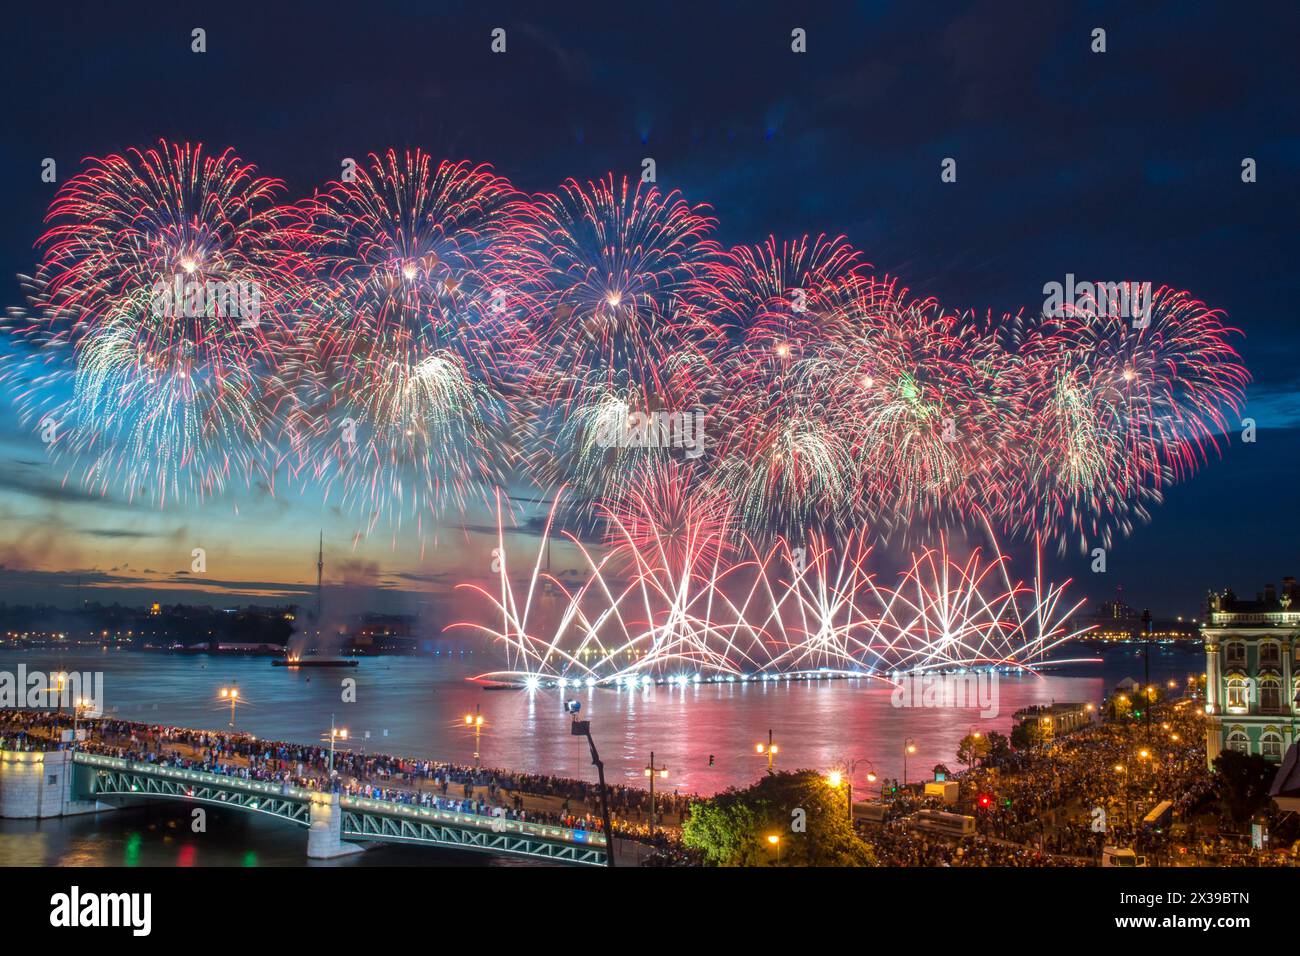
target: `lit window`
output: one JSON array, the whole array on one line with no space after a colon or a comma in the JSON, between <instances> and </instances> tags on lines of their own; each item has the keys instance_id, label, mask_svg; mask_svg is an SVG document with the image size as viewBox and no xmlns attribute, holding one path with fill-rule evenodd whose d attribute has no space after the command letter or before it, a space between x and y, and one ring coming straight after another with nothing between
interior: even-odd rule
<instances>
[{"instance_id":1,"label":"lit window","mask_svg":"<svg viewBox=\"0 0 1300 956\"><path fill-rule=\"evenodd\" d=\"M1239 678L1228 679L1227 686L1227 699L1226 703L1229 708L1247 708L1246 685L1245 681Z\"/></svg>"}]
</instances>

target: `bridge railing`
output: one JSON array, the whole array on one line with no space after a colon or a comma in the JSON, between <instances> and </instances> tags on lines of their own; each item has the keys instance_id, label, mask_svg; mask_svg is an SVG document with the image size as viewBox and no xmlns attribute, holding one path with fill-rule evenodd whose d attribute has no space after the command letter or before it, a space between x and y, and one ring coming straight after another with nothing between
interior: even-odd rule
<instances>
[{"instance_id":1,"label":"bridge railing","mask_svg":"<svg viewBox=\"0 0 1300 956\"><path fill-rule=\"evenodd\" d=\"M74 762L94 767L145 773L174 780L200 783L266 795L288 797L306 802L320 792L298 787L263 781L251 780L235 776L166 766L153 763L75 751Z\"/></svg>"},{"instance_id":2,"label":"bridge railing","mask_svg":"<svg viewBox=\"0 0 1300 956\"><path fill-rule=\"evenodd\" d=\"M602 847L606 845L604 834L598 831L579 830L547 824L520 821L376 799L341 795L339 804L346 809L361 810L409 819L413 822L440 823L488 830L494 833L505 833ZM286 797L307 802L328 792L208 772L192 770L78 751L74 753L74 762L92 767L145 773L174 780L242 790L250 793Z\"/></svg>"},{"instance_id":3,"label":"bridge railing","mask_svg":"<svg viewBox=\"0 0 1300 956\"><path fill-rule=\"evenodd\" d=\"M478 828L496 833L506 833L601 847L606 845L604 834L599 831L573 829L554 825L512 820L502 817L493 817L480 814L468 814L431 807L343 795L340 801L342 807L352 810L366 810L410 819L414 822L441 823Z\"/></svg>"}]
</instances>

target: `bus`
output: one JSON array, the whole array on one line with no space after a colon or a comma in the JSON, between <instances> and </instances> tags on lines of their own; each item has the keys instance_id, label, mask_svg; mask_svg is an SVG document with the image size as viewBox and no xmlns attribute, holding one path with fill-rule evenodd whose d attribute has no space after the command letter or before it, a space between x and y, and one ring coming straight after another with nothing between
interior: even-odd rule
<instances>
[{"instance_id":1,"label":"bus","mask_svg":"<svg viewBox=\"0 0 1300 956\"><path fill-rule=\"evenodd\" d=\"M854 802L853 807L853 816L854 822L862 822L874 824L883 824L888 816L888 807L882 802L868 801L870 802Z\"/></svg>"},{"instance_id":2,"label":"bus","mask_svg":"<svg viewBox=\"0 0 1300 956\"><path fill-rule=\"evenodd\" d=\"M972 816L924 808L909 818L909 823L914 827L925 832L956 838L974 836L976 832L976 819Z\"/></svg>"},{"instance_id":3,"label":"bus","mask_svg":"<svg viewBox=\"0 0 1300 956\"><path fill-rule=\"evenodd\" d=\"M1171 800L1163 800L1144 817L1142 822L1143 830L1161 832L1171 823L1173 804Z\"/></svg>"}]
</instances>

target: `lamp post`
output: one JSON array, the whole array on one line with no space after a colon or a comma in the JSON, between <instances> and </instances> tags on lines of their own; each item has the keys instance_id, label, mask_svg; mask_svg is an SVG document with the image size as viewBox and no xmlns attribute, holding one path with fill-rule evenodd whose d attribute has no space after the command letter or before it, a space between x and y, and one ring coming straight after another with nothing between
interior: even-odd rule
<instances>
[{"instance_id":1,"label":"lamp post","mask_svg":"<svg viewBox=\"0 0 1300 956\"><path fill-rule=\"evenodd\" d=\"M334 762L335 744L337 740L342 740L346 741L348 738L348 730L345 728L339 728L335 726L335 717L331 713L331 726L329 736L330 749L329 752L328 771L331 778L334 776Z\"/></svg>"},{"instance_id":2,"label":"lamp post","mask_svg":"<svg viewBox=\"0 0 1300 956\"><path fill-rule=\"evenodd\" d=\"M475 769L480 768L480 740L481 728L483 724L483 718L479 712L478 706L476 706L476 710L474 714L466 714L464 720L466 725L473 727L475 744L474 752Z\"/></svg>"},{"instance_id":3,"label":"lamp post","mask_svg":"<svg viewBox=\"0 0 1300 956\"><path fill-rule=\"evenodd\" d=\"M768 766L768 773L771 774L774 772L773 768L774 758L778 751L778 747L773 741L773 732L769 728L768 740L767 744L760 743L756 744L756 753L761 756L766 754Z\"/></svg>"},{"instance_id":4,"label":"lamp post","mask_svg":"<svg viewBox=\"0 0 1300 956\"><path fill-rule=\"evenodd\" d=\"M1151 780L1154 774L1154 764L1152 751L1148 747L1143 747L1138 752L1138 756L1140 760L1143 771L1143 780L1147 785L1150 790Z\"/></svg>"},{"instance_id":5,"label":"lamp post","mask_svg":"<svg viewBox=\"0 0 1300 956\"><path fill-rule=\"evenodd\" d=\"M915 742L913 738L906 738L903 747L903 778L902 783L904 790L907 786L908 768L908 755L916 752Z\"/></svg>"},{"instance_id":6,"label":"lamp post","mask_svg":"<svg viewBox=\"0 0 1300 956\"><path fill-rule=\"evenodd\" d=\"M229 699L230 707L230 719L227 725L233 729L236 725L236 708L239 698L239 691L237 687L232 686L230 687L222 687L219 692L220 699L225 700Z\"/></svg>"},{"instance_id":7,"label":"lamp post","mask_svg":"<svg viewBox=\"0 0 1300 956\"><path fill-rule=\"evenodd\" d=\"M853 799L852 794L851 771L842 772L838 770L833 770L828 773L826 780L829 786L838 790L843 784L846 794L848 819L851 827L853 822Z\"/></svg>"},{"instance_id":8,"label":"lamp post","mask_svg":"<svg viewBox=\"0 0 1300 956\"><path fill-rule=\"evenodd\" d=\"M650 835L653 840L656 821L656 815L654 781L656 776L666 779L669 769L665 766L656 766L653 750L651 751L649 763L644 770L644 774L649 780L650 812Z\"/></svg>"},{"instance_id":9,"label":"lamp post","mask_svg":"<svg viewBox=\"0 0 1300 956\"><path fill-rule=\"evenodd\" d=\"M842 783L846 785L847 791L850 821L852 821L853 808L852 785L852 779L861 763L868 767L865 779L868 784L874 784L878 778L873 762L865 758L845 759L843 768L830 771L827 776L827 783L834 788L838 788ZM866 795L870 798L870 789L867 787Z\"/></svg>"},{"instance_id":10,"label":"lamp post","mask_svg":"<svg viewBox=\"0 0 1300 956\"><path fill-rule=\"evenodd\" d=\"M66 672L58 672L54 677L56 684L56 717L61 715L63 691L66 683L67 677Z\"/></svg>"},{"instance_id":11,"label":"lamp post","mask_svg":"<svg viewBox=\"0 0 1300 956\"><path fill-rule=\"evenodd\" d=\"M976 729L975 725L968 726L968 736L972 741L982 739L982 733ZM974 761L976 759L973 742L968 749L968 771L972 770Z\"/></svg>"},{"instance_id":12,"label":"lamp post","mask_svg":"<svg viewBox=\"0 0 1300 956\"><path fill-rule=\"evenodd\" d=\"M780 845L781 839L779 834L771 834L766 837L769 844L775 847L776 853L776 865L780 866Z\"/></svg>"},{"instance_id":13,"label":"lamp post","mask_svg":"<svg viewBox=\"0 0 1300 956\"><path fill-rule=\"evenodd\" d=\"M1129 775L1127 765L1122 764L1118 764L1114 766L1115 773L1121 773L1124 775L1123 796L1125 811L1125 819L1126 827L1131 828L1131 805L1129 801Z\"/></svg>"},{"instance_id":14,"label":"lamp post","mask_svg":"<svg viewBox=\"0 0 1300 956\"><path fill-rule=\"evenodd\" d=\"M74 703L74 735L72 741L72 749L76 750L76 744L78 739L79 727L79 714L81 709L89 709L92 702L85 698L78 698Z\"/></svg>"}]
</instances>

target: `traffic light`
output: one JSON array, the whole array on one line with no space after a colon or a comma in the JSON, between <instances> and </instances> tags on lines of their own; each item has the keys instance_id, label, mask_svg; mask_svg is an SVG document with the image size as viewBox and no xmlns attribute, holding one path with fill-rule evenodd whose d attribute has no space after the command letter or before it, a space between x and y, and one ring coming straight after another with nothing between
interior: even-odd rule
<instances>
[{"instance_id":1,"label":"traffic light","mask_svg":"<svg viewBox=\"0 0 1300 956\"><path fill-rule=\"evenodd\" d=\"M992 804L992 796L986 793L979 794L978 803L980 808L986 810L990 808Z\"/></svg>"}]
</instances>

